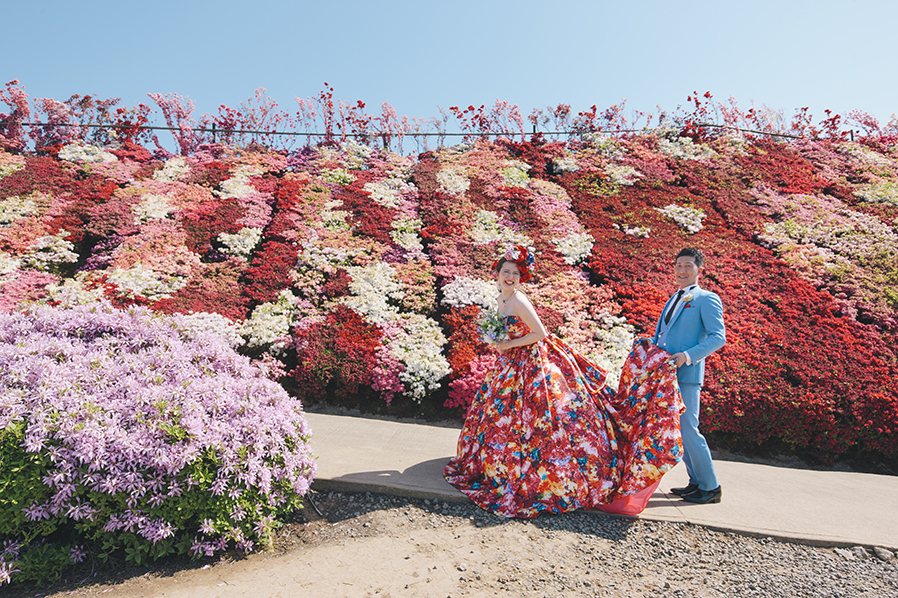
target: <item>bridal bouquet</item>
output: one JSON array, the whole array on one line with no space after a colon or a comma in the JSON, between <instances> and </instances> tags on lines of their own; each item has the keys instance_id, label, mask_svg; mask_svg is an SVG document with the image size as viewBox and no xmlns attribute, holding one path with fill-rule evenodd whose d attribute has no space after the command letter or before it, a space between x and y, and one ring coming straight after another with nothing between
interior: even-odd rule
<instances>
[{"instance_id":1,"label":"bridal bouquet","mask_svg":"<svg viewBox=\"0 0 898 598\"><path fill-rule=\"evenodd\" d=\"M501 342L510 340L506 328L506 319L497 310L489 308L483 308L477 321L478 329L484 342L491 345L497 345Z\"/></svg>"}]
</instances>

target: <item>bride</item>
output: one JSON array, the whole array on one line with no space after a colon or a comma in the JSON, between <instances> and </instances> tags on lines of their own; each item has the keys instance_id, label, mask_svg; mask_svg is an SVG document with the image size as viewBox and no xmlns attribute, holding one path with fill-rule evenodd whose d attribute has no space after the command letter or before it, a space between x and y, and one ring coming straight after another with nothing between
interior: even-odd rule
<instances>
[{"instance_id":1,"label":"bride","mask_svg":"<svg viewBox=\"0 0 898 598\"><path fill-rule=\"evenodd\" d=\"M655 346L636 343L624 367L618 394L605 385L606 372L553 335L548 334L520 285L532 278L533 254L523 246L513 246L492 266L499 288L499 314L504 317L508 339L498 343L499 356L470 407L459 439L457 454L444 469L445 478L482 508L506 517L534 518L542 512L560 513L577 509L599 508L649 488L683 457L678 424L682 405L676 385L676 371L667 352Z\"/></svg>"}]
</instances>

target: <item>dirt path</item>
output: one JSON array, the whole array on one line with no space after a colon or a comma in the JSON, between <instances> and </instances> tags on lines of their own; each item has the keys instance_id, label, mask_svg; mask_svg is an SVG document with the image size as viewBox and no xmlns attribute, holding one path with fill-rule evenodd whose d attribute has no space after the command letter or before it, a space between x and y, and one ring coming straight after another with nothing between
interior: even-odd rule
<instances>
[{"instance_id":1,"label":"dirt path","mask_svg":"<svg viewBox=\"0 0 898 598\"><path fill-rule=\"evenodd\" d=\"M471 505L453 505L378 495L331 493L312 495L323 516L307 507L300 520L281 529L277 548L267 553L197 562L179 560L162 563L153 570L135 570L56 588L49 592L10 590L11 598L93 596L131 598L155 596L203 598L222 597L362 597L599 596L636 598L654 596L723 598L733 596L898 596L898 563L871 557L860 559L826 548L811 547L710 531L686 525L649 522L581 512L557 516L543 516L533 521L507 520L490 515Z\"/></svg>"}]
</instances>

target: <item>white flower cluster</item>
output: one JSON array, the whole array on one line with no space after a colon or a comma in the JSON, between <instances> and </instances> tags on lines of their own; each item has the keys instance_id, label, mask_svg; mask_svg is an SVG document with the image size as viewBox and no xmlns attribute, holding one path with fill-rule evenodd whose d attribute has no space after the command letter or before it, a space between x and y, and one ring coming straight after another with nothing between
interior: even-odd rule
<instances>
[{"instance_id":1,"label":"white flower cluster","mask_svg":"<svg viewBox=\"0 0 898 598\"><path fill-rule=\"evenodd\" d=\"M729 131L723 136L723 141L732 149L734 154L741 155L746 155L747 153L745 148L749 143L747 139L739 132Z\"/></svg>"},{"instance_id":2,"label":"white flower cluster","mask_svg":"<svg viewBox=\"0 0 898 598\"><path fill-rule=\"evenodd\" d=\"M104 290L102 286L98 286L94 288L87 288L84 282L88 279L89 273L85 272L77 272L74 278L66 278L58 283L52 283L46 287L48 294L44 301L52 301L64 307L69 307L96 302L104 297Z\"/></svg>"},{"instance_id":3,"label":"white flower cluster","mask_svg":"<svg viewBox=\"0 0 898 598\"><path fill-rule=\"evenodd\" d=\"M540 194L548 196L556 200L564 208L570 208L572 203L571 199L566 190L558 184L542 179L532 179L529 185L530 189ZM556 214L565 213L568 219L571 217L576 218L573 214L567 211L558 210L559 206L555 206L551 213Z\"/></svg>"},{"instance_id":4,"label":"white flower cluster","mask_svg":"<svg viewBox=\"0 0 898 598\"><path fill-rule=\"evenodd\" d=\"M854 195L864 201L874 203L889 203L898 205L898 183L890 180L882 180L866 186L854 192Z\"/></svg>"},{"instance_id":5,"label":"white flower cluster","mask_svg":"<svg viewBox=\"0 0 898 598\"><path fill-rule=\"evenodd\" d=\"M221 314L204 312L196 312L188 314L172 314L166 321L175 326L187 341L200 340L205 334L213 334L223 339L234 349L244 345L244 340L240 334L240 326Z\"/></svg>"},{"instance_id":6,"label":"white flower cluster","mask_svg":"<svg viewBox=\"0 0 898 598\"><path fill-rule=\"evenodd\" d=\"M129 269L114 268L108 272L107 280L130 294L145 297L151 300L167 299L186 285L188 280L184 277L159 273L151 269L145 268L141 263L137 263Z\"/></svg>"},{"instance_id":7,"label":"white flower cluster","mask_svg":"<svg viewBox=\"0 0 898 598\"><path fill-rule=\"evenodd\" d=\"M349 216L349 212L342 210L333 209L344 205L342 200L333 200L325 203L319 215L325 228L332 231L350 230L350 225L346 221L347 216Z\"/></svg>"},{"instance_id":8,"label":"white flower cluster","mask_svg":"<svg viewBox=\"0 0 898 598\"><path fill-rule=\"evenodd\" d=\"M587 233L573 233L565 237L550 240L555 246L557 251L563 255L565 263L569 265L576 265L582 263L591 255L595 239Z\"/></svg>"},{"instance_id":9,"label":"white flower cluster","mask_svg":"<svg viewBox=\"0 0 898 598\"><path fill-rule=\"evenodd\" d=\"M223 199L229 199L233 198L240 199L245 197L256 190L249 184L249 177L261 174L261 169L244 166L237 169L230 178L221 182L219 191L213 192Z\"/></svg>"},{"instance_id":10,"label":"white flower cluster","mask_svg":"<svg viewBox=\"0 0 898 598\"><path fill-rule=\"evenodd\" d=\"M166 196L154 194L145 194L141 202L132 206L130 210L135 214L134 224L140 224L152 219L165 219L174 209Z\"/></svg>"},{"instance_id":11,"label":"white flower cluster","mask_svg":"<svg viewBox=\"0 0 898 598\"><path fill-rule=\"evenodd\" d=\"M162 169L155 171L153 175L154 180L165 182L174 182L184 174L190 170L184 157L175 157L166 161Z\"/></svg>"},{"instance_id":12,"label":"white flower cluster","mask_svg":"<svg viewBox=\"0 0 898 598\"><path fill-rule=\"evenodd\" d=\"M429 392L440 389L440 380L452 372L448 362L443 355L443 348L446 344L447 340L437 322L420 314L404 314L397 320L402 326L402 331L391 340L390 347L391 354L406 366L398 376L404 384L409 395L418 402Z\"/></svg>"},{"instance_id":13,"label":"white flower cluster","mask_svg":"<svg viewBox=\"0 0 898 598\"><path fill-rule=\"evenodd\" d=\"M250 317L241 324L239 330L241 335L245 340L249 348L271 346L272 353L280 353L284 348L284 341L288 335L294 319L296 298L289 290L283 290L275 301L261 304L254 309Z\"/></svg>"},{"instance_id":14,"label":"white flower cluster","mask_svg":"<svg viewBox=\"0 0 898 598\"><path fill-rule=\"evenodd\" d=\"M411 253L416 254L423 254L424 247L417 232L423 227L423 222L419 219L413 219L405 217L399 217L393 220L392 225L391 239L399 246Z\"/></svg>"},{"instance_id":15,"label":"white flower cluster","mask_svg":"<svg viewBox=\"0 0 898 598\"><path fill-rule=\"evenodd\" d=\"M610 158L615 158L620 157L623 153L620 144L609 135L601 132L590 132L582 135L581 139L585 142L591 144L600 155Z\"/></svg>"},{"instance_id":16,"label":"white flower cluster","mask_svg":"<svg viewBox=\"0 0 898 598\"><path fill-rule=\"evenodd\" d=\"M499 171L503 179L504 184L509 187L526 187L529 181L529 177L528 173L531 167L527 163L520 161L512 161Z\"/></svg>"},{"instance_id":17,"label":"white flower cluster","mask_svg":"<svg viewBox=\"0 0 898 598\"><path fill-rule=\"evenodd\" d=\"M400 207L403 200L402 194L416 191L415 186L402 178L392 176L379 181L366 183L362 189L371 193L371 199L377 204L389 208L396 209Z\"/></svg>"},{"instance_id":18,"label":"white flower cluster","mask_svg":"<svg viewBox=\"0 0 898 598\"><path fill-rule=\"evenodd\" d=\"M845 142L837 145L836 149L841 153L849 156L855 160L865 165L874 166L892 166L892 161L886 157L856 142Z\"/></svg>"},{"instance_id":19,"label":"white flower cluster","mask_svg":"<svg viewBox=\"0 0 898 598\"><path fill-rule=\"evenodd\" d=\"M23 163L15 162L0 163L0 179L9 175L15 172L24 168L24 160ZM1 149L0 153L2 153Z\"/></svg>"},{"instance_id":20,"label":"white flower cluster","mask_svg":"<svg viewBox=\"0 0 898 598\"><path fill-rule=\"evenodd\" d=\"M777 246L791 241L806 245L814 245L828 248L836 253L854 258L873 255L894 255L898 246L898 235L890 226L874 215L843 208L835 212L828 211L812 196L801 196L795 195L794 199L803 199L807 207L817 204L814 221L805 221L789 218L779 222L767 223L764 227L764 234L759 236L760 240L769 246Z\"/></svg>"},{"instance_id":21,"label":"white flower cluster","mask_svg":"<svg viewBox=\"0 0 898 598\"><path fill-rule=\"evenodd\" d=\"M53 266L65 263L76 263L80 257L74 252L74 244L64 239L70 234L66 231L61 231L58 236L49 235L38 238L29 246L28 253L23 256L22 260L24 265L39 270L47 270Z\"/></svg>"},{"instance_id":22,"label":"white flower cluster","mask_svg":"<svg viewBox=\"0 0 898 598\"><path fill-rule=\"evenodd\" d=\"M624 232L628 235L636 237L649 238L651 230L649 227L632 227L632 228L627 225L619 225L614 222L613 227Z\"/></svg>"},{"instance_id":23,"label":"white flower cluster","mask_svg":"<svg viewBox=\"0 0 898 598\"><path fill-rule=\"evenodd\" d=\"M321 246L317 244L317 236L313 235L303 246L297 257L297 264L309 266L329 272L333 271L334 267L344 267L351 263L354 256L361 254L360 250L343 247Z\"/></svg>"},{"instance_id":24,"label":"white flower cluster","mask_svg":"<svg viewBox=\"0 0 898 598\"><path fill-rule=\"evenodd\" d=\"M343 154L342 162L348 169L361 169L364 165L365 160L371 156L374 151L373 148L354 140L350 139L340 144L340 149Z\"/></svg>"},{"instance_id":25,"label":"white flower cluster","mask_svg":"<svg viewBox=\"0 0 898 598\"><path fill-rule=\"evenodd\" d=\"M576 172L581 169L575 158L568 156L563 157L557 157L553 159L553 169L555 173L570 172Z\"/></svg>"},{"instance_id":26,"label":"white flower cluster","mask_svg":"<svg viewBox=\"0 0 898 598\"><path fill-rule=\"evenodd\" d=\"M6 225L11 223L18 219L33 214L37 207L35 202L29 198L21 198L17 196L13 196L0 201L0 225Z\"/></svg>"},{"instance_id":27,"label":"white flower cluster","mask_svg":"<svg viewBox=\"0 0 898 598\"><path fill-rule=\"evenodd\" d=\"M525 235L500 224L498 215L494 212L486 210L479 210L476 216L475 222L470 231L470 235L476 244L484 244L496 241L528 247L533 246L533 241Z\"/></svg>"},{"instance_id":28,"label":"white flower cluster","mask_svg":"<svg viewBox=\"0 0 898 598\"><path fill-rule=\"evenodd\" d=\"M98 146L94 145L82 145L78 143L72 143L61 148L58 154L59 159L65 160L71 162L93 163L106 162L115 162L119 160L114 154L107 152Z\"/></svg>"},{"instance_id":29,"label":"white flower cluster","mask_svg":"<svg viewBox=\"0 0 898 598\"><path fill-rule=\"evenodd\" d=\"M389 346L391 354L406 366L399 376L406 388L406 393L419 402L428 392L439 389L439 381L452 371L441 353L447 341L436 321L418 314L401 314L396 306L390 303L402 299L404 292L402 285L394 279L395 272L391 266L381 261L367 266L350 266L345 269L352 279L349 288L353 295L341 298L340 302L377 324L396 323L401 324L401 330L391 339Z\"/></svg>"},{"instance_id":30,"label":"white flower cluster","mask_svg":"<svg viewBox=\"0 0 898 598\"><path fill-rule=\"evenodd\" d=\"M320 178L325 182L338 184L342 186L346 186L352 183L355 179L354 175L342 168L330 169L326 168L322 168Z\"/></svg>"},{"instance_id":31,"label":"white flower cluster","mask_svg":"<svg viewBox=\"0 0 898 598\"><path fill-rule=\"evenodd\" d=\"M627 323L626 318L607 315L602 318L603 327L595 329L595 340L602 346L602 350L593 360L608 372L607 384L615 389L619 381L623 365L631 350L635 336L633 327Z\"/></svg>"},{"instance_id":32,"label":"white flower cluster","mask_svg":"<svg viewBox=\"0 0 898 598\"><path fill-rule=\"evenodd\" d=\"M675 204L671 204L663 208L655 208L658 212L675 221L677 225L684 229L691 234L698 232L703 228L702 222L707 216L700 210L684 206L679 206Z\"/></svg>"},{"instance_id":33,"label":"white flower cluster","mask_svg":"<svg viewBox=\"0 0 898 598\"><path fill-rule=\"evenodd\" d=\"M21 260L3 252L0 252L0 275L4 275L16 271L21 265Z\"/></svg>"},{"instance_id":34,"label":"white flower cluster","mask_svg":"<svg viewBox=\"0 0 898 598\"><path fill-rule=\"evenodd\" d=\"M233 234L227 233L222 233L218 235L217 240L224 245L223 251L227 254L240 258L247 259L248 257L259 243L262 237L262 228L255 228L245 227Z\"/></svg>"},{"instance_id":35,"label":"white flower cluster","mask_svg":"<svg viewBox=\"0 0 898 598\"><path fill-rule=\"evenodd\" d=\"M469 305L477 305L489 309L496 309L498 291L495 283L484 280L464 277L459 277L442 287L443 297L441 303L457 308Z\"/></svg>"},{"instance_id":36,"label":"white flower cluster","mask_svg":"<svg viewBox=\"0 0 898 598\"><path fill-rule=\"evenodd\" d=\"M697 144L687 137L676 137L672 139L663 137L658 140L660 152L669 157L679 160L711 159L717 155L711 148L704 144Z\"/></svg>"},{"instance_id":37,"label":"white flower cluster","mask_svg":"<svg viewBox=\"0 0 898 598\"><path fill-rule=\"evenodd\" d=\"M642 178L643 175L637 171L634 167L614 164L609 164L605 166L604 171L612 183L618 186L630 186L634 184L638 178Z\"/></svg>"},{"instance_id":38,"label":"white flower cluster","mask_svg":"<svg viewBox=\"0 0 898 598\"><path fill-rule=\"evenodd\" d=\"M398 316L398 308L391 304L390 300L397 301L403 298L404 292L403 285L394 279L395 271L390 265L383 262L379 262L366 266L350 266L346 267L347 274L353 279L348 288L354 295L342 297L341 302L376 323L381 323L395 320Z\"/></svg>"},{"instance_id":39,"label":"white flower cluster","mask_svg":"<svg viewBox=\"0 0 898 598\"><path fill-rule=\"evenodd\" d=\"M461 168L451 165L441 169L435 176L441 191L454 195L460 195L466 192L470 185L470 181Z\"/></svg>"}]
</instances>

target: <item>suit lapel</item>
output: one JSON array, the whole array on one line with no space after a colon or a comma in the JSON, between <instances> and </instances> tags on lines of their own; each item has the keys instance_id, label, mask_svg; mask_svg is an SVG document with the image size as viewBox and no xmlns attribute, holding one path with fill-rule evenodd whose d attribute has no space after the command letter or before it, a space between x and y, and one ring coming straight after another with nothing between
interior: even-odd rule
<instances>
[{"instance_id":1,"label":"suit lapel","mask_svg":"<svg viewBox=\"0 0 898 598\"><path fill-rule=\"evenodd\" d=\"M698 296L698 294L701 290L699 286L695 286L686 292L678 303L671 318L670 325L672 327L684 309L686 304L689 302L695 301ZM690 294L693 295L688 301L684 298Z\"/></svg>"}]
</instances>

